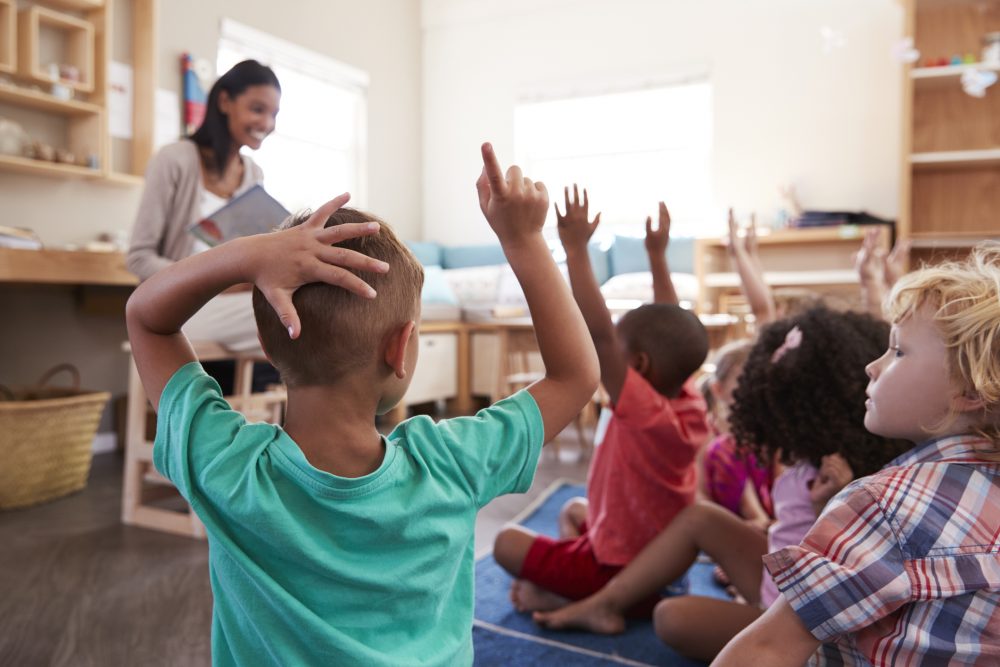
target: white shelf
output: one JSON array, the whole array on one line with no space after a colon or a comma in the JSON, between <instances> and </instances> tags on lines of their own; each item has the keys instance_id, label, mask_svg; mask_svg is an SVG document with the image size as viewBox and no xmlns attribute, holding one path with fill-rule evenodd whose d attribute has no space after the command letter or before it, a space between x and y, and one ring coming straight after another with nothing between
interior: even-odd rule
<instances>
[{"instance_id":1,"label":"white shelf","mask_svg":"<svg viewBox=\"0 0 1000 667\"><path fill-rule=\"evenodd\" d=\"M943 233L917 233L910 238L911 248L971 248L984 241L991 240L1000 240L1000 236L993 234L976 234L970 233L966 234L942 232Z\"/></svg>"},{"instance_id":2,"label":"white shelf","mask_svg":"<svg viewBox=\"0 0 1000 667\"><path fill-rule=\"evenodd\" d=\"M913 80L915 88L919 91L937 89L951 86L961 90L960 78L966 71L977 70L1000 72L1000 64L972 63L968 64L917 68L910 70L910 75Z\"/></svg>"},{"instance_id":3,"label":"white shelf","mask_svg":"<svg viewBox=\"0 0 1000 667\"><path fill-rule=\"evenodd\" d=\"M915 153L910 155L910 162L914 169L952 169L984 167L1000 165L1000 147L995 149Z\"/></svg>"},{"instance_id":4,"label":"white shelf","mask_svg":"<svg viewBox=\"0 0 1000 667\"><path fill-rule=\"evenodd\" d=\"M764 277L767 284L773 286L811 286L834 285L851 285L858 284L859 280L857 272L853 270L798 271L781 271L765 272ZM705 275L705 286L709 288L740 288L741 282L738 273L732 272L730 273L714 273Z\"/></svg>"}]
</instances>

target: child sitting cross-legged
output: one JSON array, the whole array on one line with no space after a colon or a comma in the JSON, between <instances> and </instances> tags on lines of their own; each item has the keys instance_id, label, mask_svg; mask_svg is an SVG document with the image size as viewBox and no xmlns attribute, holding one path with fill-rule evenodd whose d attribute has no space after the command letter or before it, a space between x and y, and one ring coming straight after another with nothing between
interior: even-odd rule
<instances>
[{"instance_id":1,"label":"child sitting cross-legged","mask_svg":"<svg viewBox=\"0 0 1000 667\"><path fill-rule=\"evenodd\" d=\"M515 579L510 593L516 608L522 611L553 609L597 591L685 508L694 501L696 486L695 457L708 435L704 402L689 378L705 360L708 344L705 329L694 314L679 307L661 279L656 290L659 299L675 302L644 305L625 314L615 326L612 321L589 262L586 246L600 219L589 220L587 190L581 202L575 185L573 200L565 190L565 216L556 208L559 237L565 249L572 292L583 314L600 361L601 380L613 406L612 417L589 470L586 499L573 503L561 519L561 537L558 541L515 525L502 529L495 542L494 557ZM661 202L659 226L663 239L646 241L665 249L670 214ZM648 616L658 598L651 597L635 611ZM662 265L653 264L654 276L667 273L664 255Z\"/></svg>"},{"instance_id":2,"label":"child sitting cross-legged","mask_svg":"<svg viewBox=\"0 0 1000 667\"><path fill-rule=\"evenodd\" d=\"M658 602L654 616L655 633L666 643L688 657L710 661L734 635L763 613L778 595L762 567L761 558L767 551L799 542L814 521L819 508L856 474L873 473L902 449L902 444L866 432L862 424L865 377L862 363L884 347L888 339L888 325L865 315L817 308L765 326L747 358L734 395L730 418L735 440L769 465L779 459L787 466L774 483L772 495L776 519L765 534L733 513L714 503L700 502L685 510L596 595L553 612L535 614L535 621L550 628L578 628L605 633L622 632L627 609L684 575L702 551L723 567L746 603L691 595L670 597Z\"/></svg>"},{"instance_id":3,"label":"child sitting cross-legged","mask_svg":"<svg viewBox=\"0 0 1000 667\"><path fill-rule=\"evenodd\" d=\"M474 415L435 423L425 416L407 420L383 438L375 428L375 416L391 409L405 393L417 361L422 267L389 228L371 215L341 207L349 197L336 197L306 220L298 218L277 232L235 240L171 265L143 283L129 299L126 314L133 354L145 389L158 414L154 459L157 469L175 484L207 527L213 596L212 651L214 665L356 665L394 667L472 665L473 555L475 513L495 496L529 489L541 448L577 415L598 387L599 368L584 322L541 234L549 199L543 185L526 179L515 165L504 175L489 144L483 146L484 169L477 184L480 206L524 289L545 367L544 379ZM254 283L254 307L263 347L288 387L285 425L250 424L226 403L216 383L204 373L181 329L187 319L214 296L234 284Z\"/></svg>"},{"instance_id":4,"label":"child sitting cross-legged","mask_svg":"<svg viewBox=\"0 0 1000 667\"><path fill-rule=\"evenodd\" d=\"M816 664L886 665L1000 665L1000 287L1000 244L983 244L966 261L925 268L899 278L886 300L885 314L892 324L888 349L865 368L869 378L863 423L870 432L911 442L913 447L876 474L856 481L833 498L800 545L791 545L765 557L765 564L782 595L766 613L731 642L713 663L720 666L769 666Z\"/></svg>"}]
</instances>

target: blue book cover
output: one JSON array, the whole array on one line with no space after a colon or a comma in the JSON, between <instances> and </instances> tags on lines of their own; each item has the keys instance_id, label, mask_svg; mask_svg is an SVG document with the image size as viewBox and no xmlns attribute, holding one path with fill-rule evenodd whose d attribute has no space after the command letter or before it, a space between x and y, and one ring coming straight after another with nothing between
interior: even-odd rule
<instances>
[{"instance_id":1,"label":"blue book cover","mask_svg":"<svg viewBox=\"0 0 1000 667\"><path fill-rule=\"evenodd\" d=\"M189 231L210 246L214 246L236 238L270 232L291 214L260 185L256 185L235 197L222 207L190 227Z\"/></svg>"}]
</instances>

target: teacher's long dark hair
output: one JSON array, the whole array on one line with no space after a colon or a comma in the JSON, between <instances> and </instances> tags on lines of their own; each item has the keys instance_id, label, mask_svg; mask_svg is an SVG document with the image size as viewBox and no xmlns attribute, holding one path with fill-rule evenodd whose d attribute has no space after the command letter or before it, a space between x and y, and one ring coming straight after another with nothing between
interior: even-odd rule
<instances>
[{"instance_id":1,"label":"teacher's long dark hair","mask_svg":"<svg viewBox=\"0 0 1000 667\"><path fill-rule=\"evenodd\" d=\"M210 150L213 159L209 166L221 174L225 169L233 143L229 129L227 116L220 109L219 98L222 91L226 92L230 99L234 99L251 86L262 85L269 85L280 91L280 84L272 69L254 60L245 60L235 65L215 82L210 91L206 104L205 116L200 126L190 137L198 146Z\"/></svg>"}]
</instances>

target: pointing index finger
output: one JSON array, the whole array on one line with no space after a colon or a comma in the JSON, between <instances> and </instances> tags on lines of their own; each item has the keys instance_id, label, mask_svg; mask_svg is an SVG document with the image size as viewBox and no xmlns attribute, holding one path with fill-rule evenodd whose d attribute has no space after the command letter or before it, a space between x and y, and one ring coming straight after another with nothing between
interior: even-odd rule
<instances>
[{"instance_id":1,"label":"pointing index finger","mask_svg":"<svg viewBox=\"0 0 1000 667\"><path fill-rule=\"evenodd\" d=\"M488 142L482 145L482 154L484 166L484 170L492 191L500 196L507 193L507 185L498 160L491 144Z\"/></svg>"}]
</instances>

